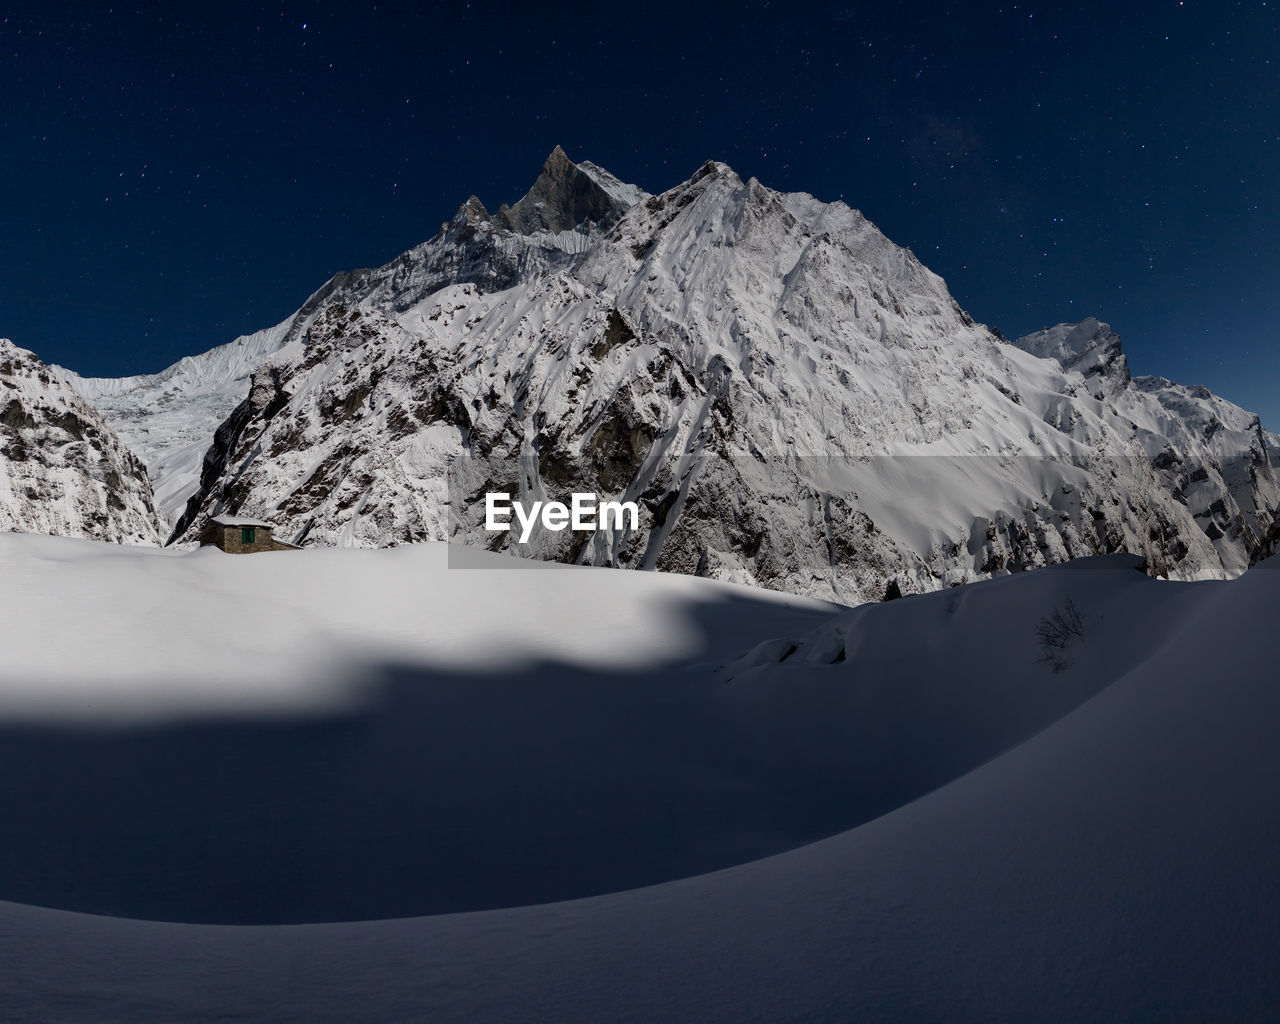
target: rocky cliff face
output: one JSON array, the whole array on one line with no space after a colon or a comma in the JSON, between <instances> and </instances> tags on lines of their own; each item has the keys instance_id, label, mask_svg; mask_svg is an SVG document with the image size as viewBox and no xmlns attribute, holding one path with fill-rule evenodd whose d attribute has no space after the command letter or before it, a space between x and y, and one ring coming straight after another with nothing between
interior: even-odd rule
<instances>
[{"instance_id":1,"label":"rocky cliff face","mask_svg":"<svg viewBox=\"0 0 1280 1024\"><path fill-rule=\"evenodd\" d=\"M144 467L107 426L101 416L32 353L0 338L0 530L53 534L126 543L157 544L161 541L150 485Z\"/></svg>"},{"instance_id":2,"label":"rocky cliff face","mask_svg":"<svg viewBox=\"0 0 1280 1024\"><path fill-rule=\"evenodd\" d=\"M1155 376L1132 378L1118 338L1107 325L1091 319L1072 325L1059 325L1015 341L1016 346L1051 359L1083 377L1084 391L1074 388L1070 397L1093 396L1112 429L1129 436L1142 449L1167 490L1192 513L1198 525L1214 545L1229 575L1235 575L1276 549L1280 487L1274 468L1274 444L1263 429L1258 417L1212 394L1207 388L1182 386Z\"/></svg>"},{"instance_id":3,"label":"rocky cliff face","mask_svg":"<svg viewBox=\"0 0 1280 1024\"><path fill-rule=\"evenodd\" d=\"M605 228L612 226L625 210L624 206L598 183L597 179L572 163L561 147L557 146L547 160L539 177L530 191L512 207L501 206L494 219L502 227L526 236L545 231L555 233L574 231L581 224L595 224Z\"/></svg>"},{"instance_id":4,"label":"rocky cliff face","mask_svg":"<svg viewBox=\"0 0 1280 1024\"><path fill-rule=\"evenodd\" d=\"M504 488L531 500L587 490L643 505L641 528L604 534L540 533L523 553L557 559L691 572L850 601L882 597L892 582L908 593L1091 553L1125 550L1145 555L1156 572L1185 578L1232 575L1274 547L1279 496L1266 435L1250 415L1206 393L1130 376L1117 337L1096 321L1054 328L1011 345L967 317L936 276L850 207L768 189L714 161L667 193L650 198L591 165L576 167L558 150L527 197L491 216L474 198L430 241L380 269L335 277L280 332L281 348L253 373L249 396L219 428L174 539L190 541L204 515L232 511L274 521L281 536L313 543L375 546L450 536L493 547L513 545L513 538L481 529L483 491Z\"/></svg>"},{"instance_id":5,"label":"rocky cliff face","mask_svg":"<svg viewBox=\"0 0 1280 1024\"><path fill-rule=\"evenodd\" d=\"M1156 470L1172 494L1191 511L1197 523L1215 545L1229 576L1240 574L1253 563L1280 550L1280 445L1262 429L1259 417L1212 394L1207 388L1179 385L1159 377L1143 376L1134 378L1130 396L1131 420L1147 422L1138 432Z\"/></svg>"}]
</instances>

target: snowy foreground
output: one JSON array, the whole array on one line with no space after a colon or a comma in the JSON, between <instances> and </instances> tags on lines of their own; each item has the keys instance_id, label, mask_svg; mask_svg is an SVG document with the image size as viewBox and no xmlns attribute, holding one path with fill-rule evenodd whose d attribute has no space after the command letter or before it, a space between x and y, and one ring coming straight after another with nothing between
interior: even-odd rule
<instances>
[{"instance_id":1,"label":"snowy foreground","mask_svg":"<svg viewBox=\"0 0 1280 1024\"><path fill-rule=\"evenodd\" d=\"M467 553L472 568L449 568L443 546L231 556L124 548L64 539L0 534L0 822L0 1019L7 1021L949 1021L1270 1020L1280 999L1280 813L1280 705L1274 628L1280 603L1280 564L1272 558L1231 583L1157 583L1116 555L854 610L685 577L526 563ZM1042 618L1074 606L1083 626L1047 663L1035 632Z\"/></svg>"}]
</instances>

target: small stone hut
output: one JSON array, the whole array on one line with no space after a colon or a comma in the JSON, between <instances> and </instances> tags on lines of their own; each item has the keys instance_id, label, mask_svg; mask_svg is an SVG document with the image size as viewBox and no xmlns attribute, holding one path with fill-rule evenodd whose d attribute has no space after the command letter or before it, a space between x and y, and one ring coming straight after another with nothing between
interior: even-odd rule
<instances>
[{"instance_id":1,"label":"small stone hut","mask_svg":"<svg viewBox=\"0 0 1280 1024\"><path fill-rule=\"evenodd\" d=\"M272 525L259 520L237 516L221 515L210 517L202 531L200 541L202 545L213 545L228 553L246 553L281 550L298 550L297 546L272 538Z\"/></svg>"}]
</instances>

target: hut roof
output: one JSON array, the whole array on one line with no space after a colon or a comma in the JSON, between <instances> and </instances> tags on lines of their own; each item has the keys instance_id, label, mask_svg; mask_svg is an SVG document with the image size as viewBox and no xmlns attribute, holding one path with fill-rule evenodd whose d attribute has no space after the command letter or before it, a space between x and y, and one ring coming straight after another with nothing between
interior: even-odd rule
<instances>
[{"instance_id":1,"label":"hut roof","mask_svg":"<svg viewBox=\"0 0 1280 1024\"><path fill-rule=\"evenodd\" d=\"M259 520L245 517L228 515L219 515L209 518L212 523L228 527L242 527L272 529L272 524Z\"/></svg>"}]
</instances>

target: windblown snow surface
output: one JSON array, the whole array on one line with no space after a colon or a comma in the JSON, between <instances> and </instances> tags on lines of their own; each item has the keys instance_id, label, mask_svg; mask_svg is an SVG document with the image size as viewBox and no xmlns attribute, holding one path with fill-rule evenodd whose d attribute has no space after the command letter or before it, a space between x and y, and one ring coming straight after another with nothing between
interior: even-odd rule
<instances>
[{"instance_id":1,"label":"windblown snow surface","mask_svg":"<svg viewBox=\"0 0 1280 1024\"><path fill-rule=\"evenodd\" d=\"M1133 556L1106 556L856 609L675 575L541 564L434 545L235 556L121 547L63 538L0 535L0 822L0 1017L7 1021L1268 1021L1280 999L1280 818L1275 809L1280 721L1274 639L1280 564L1271 558L1231 582L1161 583L1136 570ZM1076 608L1081 629L1049 652L1036 639L1042 621Z\"/></svg>"}]
</instances>

